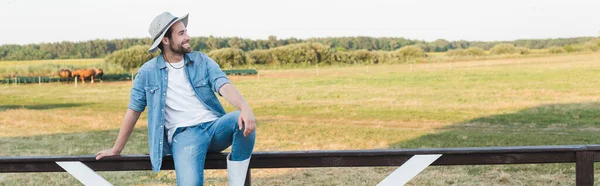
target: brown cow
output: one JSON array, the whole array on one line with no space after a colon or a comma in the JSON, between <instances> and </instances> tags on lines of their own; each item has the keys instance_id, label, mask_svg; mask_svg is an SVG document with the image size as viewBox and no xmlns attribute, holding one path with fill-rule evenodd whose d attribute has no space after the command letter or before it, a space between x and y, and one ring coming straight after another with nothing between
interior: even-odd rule
<instances>
[{"instance_id":1,"label":"brown cow","mask_svg":"<svg viewBox=\"0 0 600 186\"><path fill-rule=\"evenodd\" d=\"M86 83L85 82L85 79L89 78L91 79L91 83L94 83L94 79L95 71L92 69L80 69L78 70L74 70L72 73L72 77L79 77L77 78L81 79L82 84Z\"/></svg>"},{"instance_id":2,"label":"brown cow","mask_svg":"<svg viewBox=\"0 0 600 186\"><path fill-rule=\"evenodd\" d=\"M71 75L72 74L70 70L66 69L62 69L58 72L58 76L59 76L61 80L64 79L68 80L66 81L68 82L70 81Z\"/></svg>"},{"instance_id":3,"label":"brown cow","mask_svg":"<svg viewBox=\"0 0 600 186\"><path fill-rule=\"evenodd\" d=\"M102 83L103 70L98 68L94 68L93 70L95 71L95 79L99 79Z\"/></svg>"}]
</instances>

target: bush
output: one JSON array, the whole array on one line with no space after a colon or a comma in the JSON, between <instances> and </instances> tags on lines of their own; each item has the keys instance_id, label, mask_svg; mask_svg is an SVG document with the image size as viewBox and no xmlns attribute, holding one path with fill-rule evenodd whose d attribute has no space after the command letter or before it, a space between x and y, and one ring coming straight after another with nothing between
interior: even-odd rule
<instances>
[{"instance_id":1,"label":"bush","mask_svg":"<svg viewBox=\"0 0 600 186\"><path fill-rule=\"evenodd\" d=\"M400 57L404 59L409 59L416 58L425 57L425 53L423 49L422 48L418 46L411 45L409 46L405 46L393 52L395 53L396 57Z\"/></svg>"},{"instance_id":2,"label":"bush","mask_svg":"<svg viewBox=\"0 0 600 186\"><path fill-rule=\"evenodd\" d=\"M461 56L465 56L466 54L465 50L463 49L453 49L455 50L450 50L447 52L446 53L447 56L454 56L452 57Z\"/></svg>"},{"instance_id":3,"label":"bush","mask_svg":"<svg viewBox=\"0 0 600 186\"><path fill-rule=\"evenodd\" d=\"M269 51L272 55L275 64L299 64L312 65L320 63L325 63L329 64L333 63L335 59L334 53L328 46L318 43L303 43L299 44L295 44L269 49Z\"/></svg>"},{"instance_id":4,"label":"bush","mask_svg":"<svg viewBox=\"0 0 600 186\"><path fill-rule=\"evenodd\" d=\"M516 47L516 50L518 54L523 55L527 55L531 53L529 48L523 47Z\"/></svg>"},{"instance_id":5,"label":"bush","mask_svg":"<svg viewBox=\"0 0 600 186\"><path fill-rule=\"evenodd\" d=\"M465 55L470 56L482 56L486 55L484 50L480 48L474 47L470 47L472 48L468 48L465 52Z\"/></svg>"},{"instance_id":6,"label":"bush","mask_svg":"<svg viewBox=\"0 0 600 186\"><path fill-rule=\"evenodd\" d=\"M501 43L503 44L498 44L493 47L490 51L491 54L495 55L512 54L517 53L517 51L515 47L511 44Z\"/></svg>"},{"instance_id":7,"label":"bush","mask_svg":"<svg viewBox=\"0 0 600 186\"><path fill-rule=\"evenodd\" d=\"M360 64L364 63L371 64L375 64L379 62L377 61L376 63L376 59L378 60L374 52L371 52L367 50L363 49L362 50L358 50L349 52L344 52L348 55L348 59L345 60L347 61L338 61L340 62L350 64Z\"/></svg>"},{"instance_id":8,"label":"bush","mask_svg":"<svg viewBox=\"0 0 600 186\"><path fill-rule=\"evenodd\" d=\"M553 47L549 49L548 48L549 53L553 54L566 53L566 50L564 48L560 47Z\"/></svg>"},{"instance_id":9,"label":"bush","mask_svg":"<svg viewBox=\"0 0 600 186\"><path fill-rule=\"evenodd\" d=\"M486 55L485 50L482 49L477 47L472 47L465 50L466 49L458 49L450 50L445 54L448 56L458 57L467 56L484 56Z\"/></svg>"},{"instance_id":10,"label":"bush","mask_svg":"<svg viewBox=\"0 0 600 186\"><path fill-rule=\"evenodd\" d=\"M340 51L330 48L329 46L318 43L300 43L273 48L266 50L254 50L247 53L247 61L252 64L269 65L273 65L300 64L305 65L342 63L347 64L368 64L391 63L396 63L405 62L414 58L426 57L426 55L422 48L415 46L406 46L392 52L384 51L370 51L366 50L346 51Z\"/></svg>"},{"instance_id":11,"label":"bush","mask_svg":"<svg viewBox=\"0 0 600 186\"><path fill-rule=\"evenodd\" d=\"M599 50L600 50L600 46L597 44L592 42L588 42L583 45L584 50L589 51L595 52Z\"/></svg>"},{"instance_id":12,"label":"bush","mask_svg":"<svg viewBox=\"0 0 600 186\"><path fill-rule=\"evenodd\" d=\"M149 45L137 45L139 46L134 46L127 49L119 50L112 53L105 58L105 62L115 63L120 65L126 70L131 70L139 67L149 60L159 55L161 53L157 52L153 53L148 52Z\"/></svg>"},{"instance_id":13,"label":"bush","mask_svg":"<svg viewBox=\"0 0 600 186\"><path fill-rule=\"evenodd\" d=\"M223 48L221 49L213 50L208 53L207 55L223 68L230 68L248 64L248 61L246 55L243 51L239 49L229 48Z\"/></svg>"},{"instance_id":14,"label":"bush","mask_svg":"<svg viewBox=\"0 0 600 186\"><path fill-rule=\"evenodd\" d=\"M600 38L595 39L588 42L595 44L600 47Z\"/></svg>"},{"instance_id":15,"label":"bush","mask_svg":"<svg viewBox=\"0 0 600 186\"><path fill-rule=\"evenodd\" d=\"M249 52L248 53L248 57L249 63L253 64L266 65L271 65L275 62L271 53L269 50L253 50Z\"/></svg>"},{"instance_id":16,"label":"bush","mask_svg":"<svg viewBox=\"0 0 600 186\"><path fill-rule=\"evenodd\" d=\"M562 47L565 51L569 53L576 52L580 52L585 50L582 46L576 45L567 45Z\"/></svg>"}]
</instances>

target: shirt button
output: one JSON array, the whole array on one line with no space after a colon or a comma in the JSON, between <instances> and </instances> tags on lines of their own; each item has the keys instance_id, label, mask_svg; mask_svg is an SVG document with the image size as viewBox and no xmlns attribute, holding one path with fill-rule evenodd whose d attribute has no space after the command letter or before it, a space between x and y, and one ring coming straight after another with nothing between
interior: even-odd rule
<instances>
[{"instance_id":1,"label":"shirt button","mask_svg":"<svg viewBox=\"0 0 600 186\"><path fill-rule=\"evenodd\" d=\"M163 95L166 95L166 93L163 93Z\"/></svg>"}]
</instances>

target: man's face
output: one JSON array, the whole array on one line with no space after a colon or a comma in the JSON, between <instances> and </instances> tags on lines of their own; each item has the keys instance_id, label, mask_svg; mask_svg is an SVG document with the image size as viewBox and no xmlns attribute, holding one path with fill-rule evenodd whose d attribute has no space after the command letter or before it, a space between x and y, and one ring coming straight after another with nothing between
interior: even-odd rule
<instances>
[{"instance_id":1,"label":"man's face","mask_svg":"<svg viewBox=\"0 0 600 186\"><path fill-rule=\"evenodd\" d=\"M187 34L187 30L184 24L180 21L177 22L171 26L172 31L171 35L171 39L170 39L163 37L169 40L168 43L170 50L175 53L179 54L183 54L191 52L191 48L189 43L190 39L189 35Z\"/></svg>"}]
</instances>

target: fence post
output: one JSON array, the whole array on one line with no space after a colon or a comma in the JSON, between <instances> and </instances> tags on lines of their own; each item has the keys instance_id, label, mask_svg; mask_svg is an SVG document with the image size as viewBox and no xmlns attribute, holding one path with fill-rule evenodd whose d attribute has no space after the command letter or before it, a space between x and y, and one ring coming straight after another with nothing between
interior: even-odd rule
<instances>
[{"instance_id":1,"label":"fence post","mask_svg":"<svg viewBox=\"0 0 600 186\"><path fill-rule=\"evenodd\" d=\"M246 177L244 186L245 185L246 186L251 186L251 169L252 168L248 167L247 173Z\"/></svg>"},{"instance_id":2,"label":"fence post","mask_svg":"<svg viewBox=\"0 0 600 186\"><path fill-rule=\"evenodd\" d=\"M75 84L76 89L78 85L78 82L77 77L74 78Z\"/></svg>"},{"instance_id":3,"label":"fence post","mask_svg":"<svg viewBox=\"0 0 600 186\"><path fill-rule=\"evenodd\" d=\"M38 76L38 84L41 85L41 76Z\"/></svg>"},{"instance_id":4,"label":"fence post","mask_svg":"<svg viewBox=\"0 0 600 186\"><path fill-rule=\"evenodd\" d=\"M316 68L317 76L319 76L319 71L318 64L316 64Z\"/></svg>"},{"instance_id":5,"label":"fence post","mask_svg":"<svg viewBox=\"0 0 600 186\"><path fill-rule=\"evenodd\" d=\"M576 152L576 185L579 186L584 186L593 185L594 183L594 152L592 151L579 151L581 152Z\"/></svg>"}]
</instances>

